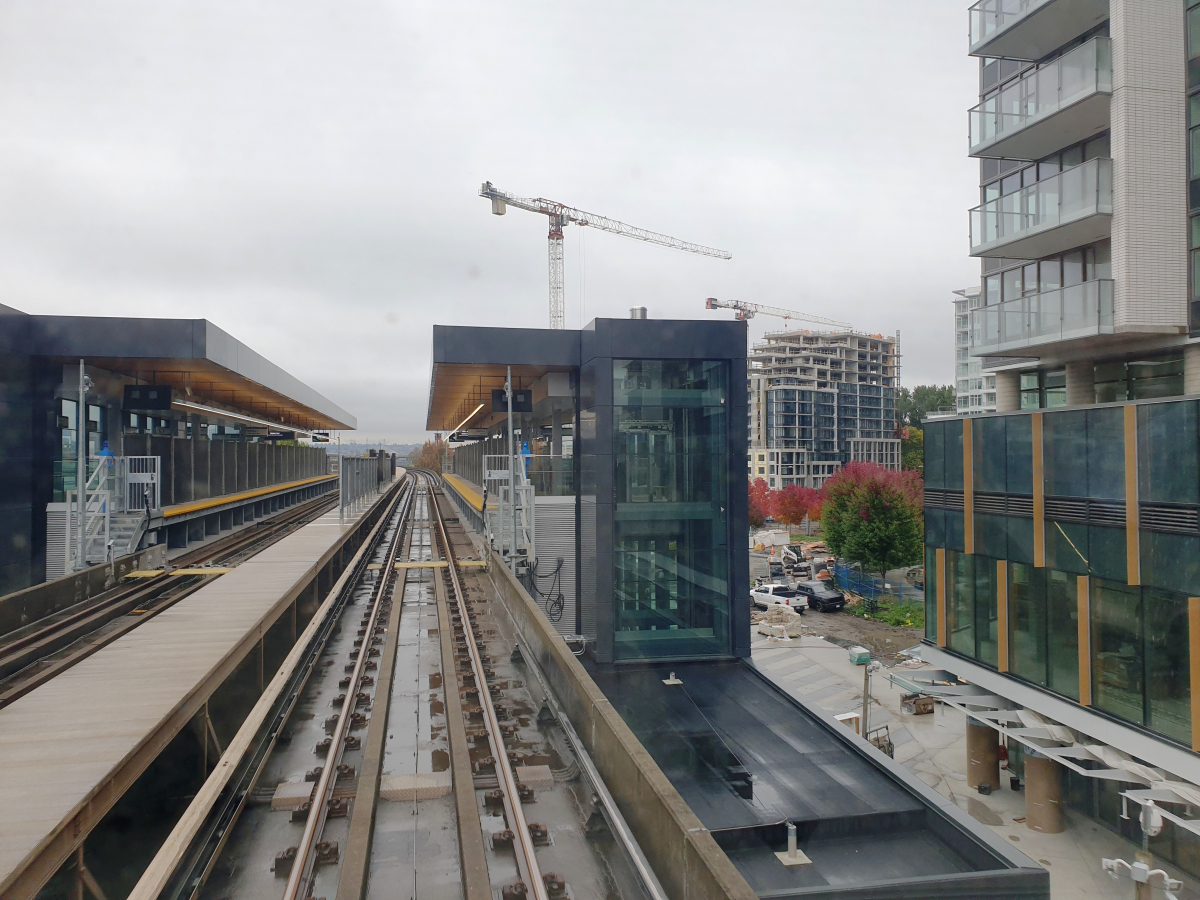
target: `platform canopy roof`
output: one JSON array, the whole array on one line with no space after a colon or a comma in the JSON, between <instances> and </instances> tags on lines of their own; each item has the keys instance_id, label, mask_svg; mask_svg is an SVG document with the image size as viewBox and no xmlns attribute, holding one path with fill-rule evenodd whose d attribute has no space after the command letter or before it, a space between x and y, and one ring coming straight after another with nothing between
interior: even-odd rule
<instances>
[{"instance_id":1,"label":"platform canopy roof","mask_svg":"<svg viewBox=\"0 0 1200 900\"><path fill-rule=\"evenodd\" d=\"M298 431L356 429L356 417L207 320L104 317L46 316L13 317L25 320L31 326L30 347L32 354L70 365L83 358L88 364L147 383L171 386L177 404L186 409L188 404L248 415Z\"/></svg>"},{"instance_id":2,"label":"platform canopy roof","mask_svg":"<svg viewBox=\"0 0 1200 900\"><path fill-rule=\"evenodd\" d=\"M491 391L504 386L508 367L512 368L514 390L526 388L549 372L574 370L579 364L579 332L535 329L433 326L433 357L426 430L448 432L460 428L485 429L503 416L491 413Z\"/></svg>"}]
</instances>

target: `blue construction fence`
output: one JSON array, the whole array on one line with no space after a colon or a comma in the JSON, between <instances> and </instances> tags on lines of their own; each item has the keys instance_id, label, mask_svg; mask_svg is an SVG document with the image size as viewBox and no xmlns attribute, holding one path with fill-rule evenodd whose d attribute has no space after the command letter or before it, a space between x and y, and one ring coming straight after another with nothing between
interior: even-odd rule
<instances>
[{"instance_id":1,"label":"blue construction fence","mask_svg":"<svg viewBox=\"0 0 1200 900\"><path fill-rule=\"evenodd\" d=\"M871 601L876 601L882 596L899 597L902 603L924 604L924 593L922 589L902 579L886 579L866 573L840 562L833 567L834 581L841 590L853 592Z\"/></svg>"}]
</instances>

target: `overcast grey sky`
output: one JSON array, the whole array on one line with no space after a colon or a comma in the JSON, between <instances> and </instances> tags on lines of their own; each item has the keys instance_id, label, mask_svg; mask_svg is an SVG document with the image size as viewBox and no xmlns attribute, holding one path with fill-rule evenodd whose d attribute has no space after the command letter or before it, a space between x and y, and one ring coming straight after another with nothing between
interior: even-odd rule
<instances>
[{"instance_id":1,"label":"overcast grey sky","mask_svg":"<svg viewBox=\"0 0 1200 900\"><path fill-rule=\"evenodd\" d=\"M966 159L966 109L973 103L976 67L967 57L966 0L729 2L504 3L103 0L4 0L0 13L0 302L36 313L206 317L357 415L364 437L423 439L432 324L547 325L546 219L517 209L498 219L476 192L484 179L521 196L540 196L734 253L731 262L680 253L592 230L569 228L566 237L567 326L645 305L653 317L729 317L702 309L706 296L730 297L843 318L868 331L901 332L905 384L953 381L951 291L978 282L978 263L967 258L967 209L976 202L976 168ZM752 334L780 321L759 318Z\"/></svg>"}]
</instances>

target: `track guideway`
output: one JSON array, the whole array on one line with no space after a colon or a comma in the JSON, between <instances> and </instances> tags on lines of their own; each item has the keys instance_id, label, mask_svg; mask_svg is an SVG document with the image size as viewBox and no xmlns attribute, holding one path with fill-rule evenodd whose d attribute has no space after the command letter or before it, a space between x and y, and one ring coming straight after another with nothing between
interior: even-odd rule
<instances>
[{"instance_id":1,"label":"track guideway","mask_svg":"<svg viewBox=\"0 0 1200 900\"><path fill-rule=\"evenodd\" d=\"M262 700L221 762L227 782L204 788L133 893L130 900L212 900L232 896L283 896L287 900L421 898L425 900L594 900L618 895L633 900L661 900L661 893L645 890L644 859L631 860L628 833L611 813L606 791L563 727L545 689L525 680L540 677L519 651L519 643L480 564L487 550L465 531L446 505L437 474L416 470L334 593L316 631L306 633ZM478 555L473 568L462 568L458 553ZM315 739L319 766L307 761Z\"/></svg>"},{"instance_id":2,"label":"track guideway","mask_svg":"<svg viewBox=\"0 0 1200 900\"><path fill-rule=\"evenodd\" d=\"M194 592L223 570L241 562L328 511L337 500L321 496L260 524L240 531L172 560L170 569L214 567L213 574L192 574L169 578L165 575L142 582L118 587L64 611L0 637L0 690L0 707L7 705Z\"/></svg>"}]
</instances>

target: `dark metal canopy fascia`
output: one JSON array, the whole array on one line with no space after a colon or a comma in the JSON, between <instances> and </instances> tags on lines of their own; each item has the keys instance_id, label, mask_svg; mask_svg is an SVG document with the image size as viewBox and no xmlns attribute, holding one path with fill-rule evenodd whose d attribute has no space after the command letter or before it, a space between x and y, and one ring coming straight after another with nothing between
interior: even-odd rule
<instances>
[{"instance_id":1,"label":"dark metal canopy fascia","mask_svg":"<svg viewBox=\"0 0 1200 900\"><path fill-rule=\"evenodd\" d=\"M157 319L114 317L30 316L32 336L31 354L68 364L81 358L101 368L145 382L172 386L183 399L206 400L303 430L355 430L357 418L205 319Z\"/></svg>"}]
</instances>

